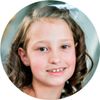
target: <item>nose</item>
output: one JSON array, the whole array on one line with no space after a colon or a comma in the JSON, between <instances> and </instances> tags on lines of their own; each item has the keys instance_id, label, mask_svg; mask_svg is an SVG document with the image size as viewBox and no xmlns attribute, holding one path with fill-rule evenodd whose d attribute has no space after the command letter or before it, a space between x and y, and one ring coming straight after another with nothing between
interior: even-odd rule
<instances>
[{"instance_id":1,"label":"nose","mask_svg":"<svg viewBox=\"0 0 100 100\"><path fill-rule=\"evenodd\" d=\"M60 63L61 60L60 57L59 53L51 53L49 57L49 63L52 64L56 64Z\"/></svg>"}]
</instances>

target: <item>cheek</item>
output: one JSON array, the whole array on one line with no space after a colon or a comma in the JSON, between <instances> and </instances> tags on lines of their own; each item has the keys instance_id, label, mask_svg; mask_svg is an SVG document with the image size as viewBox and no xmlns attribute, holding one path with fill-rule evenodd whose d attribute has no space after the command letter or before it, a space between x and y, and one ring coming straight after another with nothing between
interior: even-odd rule
<instances>
[{"instance_id":1,"label":"cheek","mask_svg":"<svg viewBox=\"0 0 100 100\"><path fill-rule=\"evenodd\" d=\"M67 81L70 77L71 79L71 77L74 73L76 64L76 56L74 52L66 54L65 54L62 59L63 59L64 62L68 68L67 67L66 74L66 79Z\"/></svg>"},{"instance_id":2,"label":"cheek","mask_svg":"<svg viewBox=\"0 0 100 100\"><path fill-rule=\"evenodd\" d=\"M75 51L71 52L70 52L63 55L63 59L69 66L74 68L76 64L76 56Z\"/></svg>"},{"instance_id":3,"label":"cheek","mask_svg":"<svg viewBox=\"0 0 100 100\"><path fill-rule=\"evenodd\" d=\"M74 66L75 66L76 62L76 57L75 53L73 53L69 55L67 59L68 59L69 63Z\"/></svg>"},{"instance_id":4,"label":"cheek","mask_svg":"<svg viewBox=\"0 0 100 100\"><path fill-rule=\"evenodd\" d=\"M46 64L46 60L43 59L43 57L35 55L32 57L31 58L33 59L30 59L30 65L32 72L37 73L40 71L41 71L45 68Z\"/></svg>"}]
</instances>

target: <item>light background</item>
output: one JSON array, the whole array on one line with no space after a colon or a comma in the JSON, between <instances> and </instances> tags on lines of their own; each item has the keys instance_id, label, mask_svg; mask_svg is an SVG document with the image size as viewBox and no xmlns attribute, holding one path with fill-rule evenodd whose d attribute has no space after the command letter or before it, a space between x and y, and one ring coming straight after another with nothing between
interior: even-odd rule
<instances>
[{"instance_id":1,"label":"light background","mask_svg":"<svg viewBox=\"0 0 100 100\"><path fill-rule=\"evenodd\" d=\"M18 1L10 0L2 0L4 1L0 2L0 41L2 36L2 35L7 24L16 13L23 8L28 5L34 2L35 2L39 0L16 0ZM99 0L61 0L69 4L74 6L83 12L91 21L95 27L96 30L99 37L99 41L100 39L100 18L99 20L100 16L99 9L100 9L99 2ZM3 100L19 100L17 99L22 100L20 99L27 100L33 100L33 98L23 93L12 84L8 78L2 66L1 61L0 59L0 100L2 99ZM87 99L85 100L89 99L93 100L97 98L98 99L100 98L99 94L100 84L100 80L99 76L100 70L100 60L99 58L99 63L95 73L92 78L86 86L80 91L74 95L70 97L65 98L65 100L80 100L80 99L82 100Z\"/></svg>"}]
</instances>

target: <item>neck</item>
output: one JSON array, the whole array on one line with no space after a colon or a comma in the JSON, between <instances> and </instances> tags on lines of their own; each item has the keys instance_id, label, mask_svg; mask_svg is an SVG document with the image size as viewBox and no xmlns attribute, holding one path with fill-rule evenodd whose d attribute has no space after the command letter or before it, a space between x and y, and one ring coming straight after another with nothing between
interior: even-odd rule
<instances>
[{"instance_id":1,"label":"neck","mask_svg":"<svg viewBox=\"0 0 100 100\"><path fill-rule=\"evenodd\" d=\"M56 100L60 98L61 92L64 86L64 84L59 86L54 86L46 85L36 81L33 81L33 84L32 84L35 97L42 99L52 100Z\"/></svg>"}]
</instances>

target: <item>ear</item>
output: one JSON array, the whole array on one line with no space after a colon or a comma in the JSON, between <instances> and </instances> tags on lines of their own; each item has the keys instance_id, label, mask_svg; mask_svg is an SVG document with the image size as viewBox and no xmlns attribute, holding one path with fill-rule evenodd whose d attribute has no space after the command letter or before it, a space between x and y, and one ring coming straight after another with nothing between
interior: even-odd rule
<instances>
[{"instance_id":1,"label":"ear","mask_svg":"<svg viewBox=\"0 0 100 100\"><path fill-rule=\"evenodd\" d=\"M29 60L25 51L23 48L18 48L18 53L21 59L21 60L25 66L29 66Z\"/></svg>"}]
</instances>

